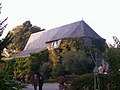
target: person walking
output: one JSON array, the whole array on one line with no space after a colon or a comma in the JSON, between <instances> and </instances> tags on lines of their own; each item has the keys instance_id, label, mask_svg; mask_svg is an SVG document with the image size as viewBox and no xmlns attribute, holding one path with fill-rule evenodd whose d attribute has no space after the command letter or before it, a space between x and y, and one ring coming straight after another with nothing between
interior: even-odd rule
<instances>
[{"instance_id":1,"label":"person walking","mask_svg":"<svg viewBox=\"0 0 120 90\"><path fill-rule=\"evenodd\" d=\"M38 81L38 77L37 74L35 74L31 76L31 82L34 87L34 90L37 90Z\"/></svg>"},{"instance_id":2,"label":"person walking","mask_svg":"<svg viewBox=\"0 0 120 90\"><path fill-rule=\"evenodd\" d=\"M38 87L39 85L39 90L42 90L43 84L43 76L42 75L38 73L37 76L38 74L38 85L39 83Z\"/></svg>"}]
</instances>

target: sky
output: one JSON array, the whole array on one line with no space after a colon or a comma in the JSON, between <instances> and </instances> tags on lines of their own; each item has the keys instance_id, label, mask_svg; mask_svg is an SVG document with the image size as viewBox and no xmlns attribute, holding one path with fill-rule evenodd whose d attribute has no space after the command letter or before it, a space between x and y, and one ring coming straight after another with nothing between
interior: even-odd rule
<instances>
[{"instance_id":1,"label":"sky","mask_svg":"<svg viewBox=\"0 0 120 90\"><path fill-rule=\"evenodd\" d=\"M22 25L25 21L30 20L32 24L32 25L36 25L42 28L44 28L48 30L53 28L57 27L71 23L82 20L82 19L97 33L107 41L105 42L112 44L114 43L113 36L117 36L118 39L120 39L120 32L119 34L120 26L120 0L3 0L1 1L2 3L2 12L0 16L0 20L5 18L8 17L8 20L5 22L9 24L8 25L3 35L4 37L8 31L13 29L14 28L18 25Z\"/></svg>"}]
</instances>

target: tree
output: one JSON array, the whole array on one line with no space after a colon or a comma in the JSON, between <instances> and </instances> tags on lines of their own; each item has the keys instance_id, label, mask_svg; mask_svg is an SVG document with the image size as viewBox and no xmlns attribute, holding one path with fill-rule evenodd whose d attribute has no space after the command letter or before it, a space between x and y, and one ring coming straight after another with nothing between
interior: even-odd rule
<instances>
[{"instance_id":1,"label":"tree","mask_svg":"<svg viewBox=\"0 0 120 90\"><path fill-rule=\"evenodd\" d=\"M0 38L2 36L3 32L7 25L6 23L5 25L5 21L9 18L8 17L2 21L0 21ZM2 55L3 49L5 47L5 43L3 42L7 39L4 39L0 40L0 61L2 57L1 53ZM1 13L1 9L2 7L0 2L0 4L0 15Z\"/></svg>"},{"instance_id":2,"label":"tree","mask_svg":"<svg viewBox=\"0 0 120 90\"><path fill-rule=\"evenodd\" d=\"M53 64L56 60L57 62L57 64L53 71L53 73L57 75L64 74L73 74L71 73L79 74L83 74L87 73L92 72L93 68L95 65L97 61L96 60L96 55L100 60L102 57L102 52L106 51L105 50L105 47L103 46L107 46L106 45L105 41L101 41L97 39L91 39L91 43L86 43L87 41L87 39L78 37L75 38L63 39L59 47L59 48L52 49L54 50L54 54L52 50L51 49L51 53L49 50L50 55L49 55L51 60L52 60Z\"/></svg>"},{"instance_id":3,"label":"tree","mask_svg":"<svg viewBox=\"0 0 120 90\"><path fill-rule=\"evenodd\" d=\"M33 26L30 21L26 21L21 25L19 25L12 29L12 33L11 31L9 34L11 37L11 43L7 45L6 50L7 48L6 52L7 50L8 56L6 53L6 57L8 57L13 56L13 55L18 53L24 49L27 42L31 34L34 33L42 31L44 29L39 28L41 27Z\"/></svg>"},{"instance_id":4,"label":"tree","mask_svg":"<svg viewBox=\"0 0 120 90\"><path fill-rule=\"evenodd\" d=\"M13 76L9 75L7 71L6 73L4 68L6 68L5 67L3 68L1 67L0 68L0 89L3 90L17 90L15 89L20 90L18 89L22 88L21 84L16 83L15 78L14 80ZM3 50L9 42L9 35L7 35L5 39L0 40L0 66L5 66L4 65L7 63L5 61L1 60L2 56L1 53L2 55ZM7 18L2 21L0 21L0 38L1 36L3 33L3 32L5 29L7 25L8 24L4 24L7 19ZM0 12L1 10L2 6L1 8L1 2L0 5Z\"/></svg>"},{"instance_id":5,"label":"tree","mask_svg":"<svg viewBox=\"0 0 120 90\"><path fill-rule=\"evenodd\" d=\"M62 64L64 65L65 69L65 71L69 72L71 75L73 73L81 75L82 74L88 73L92 72L94 64L93 63L90 57L89 57L84 53L86 52L80 51L76 52L70 51L66 53L65 54L63 57L63 58L62 62L63 60Z\"/></svg>"},{"instance_id":6,"label":"tree","mask_svg":"<svg viewBox=\"0 0 120 90\"><path fill-rule=\"evenodd\" d=\"M0 19L0 37L2 35L5 28L6 28L7 24L4 24L5 22L8 18L8 17L2 21ZM1 8L2 10L1 2L0 4L0 15L1 13Z\"/></svg>"},{"instance_id":7,"label":"tree","mask_svg":"<svg viewBox=\"0 0 120 90\"><path fill-rule=\"evenodd\" d=\"M28 72L33 73L39 73L39 72L43 73L42 70L43 72L42 67L43 69L43 65L46 61L47 63L49 59L48 51L46 50L44 51L42 51L38 53L31 54L30 58L29 56L29 61L30 71Z\"/></svg>"},{"instance_id":8,"label":"tree","mask_svg":"<svg viewBox=\"0 0 120 90\"><path fill-rule=\"evenodd\" d=\"M110 66L112 70L113 71L118 72L118 71L120 68L120 48L118 47L111 46L113 47L109 47L104 54L104 57L107 62L109 62Z\"/></svg>"}]
</instances>

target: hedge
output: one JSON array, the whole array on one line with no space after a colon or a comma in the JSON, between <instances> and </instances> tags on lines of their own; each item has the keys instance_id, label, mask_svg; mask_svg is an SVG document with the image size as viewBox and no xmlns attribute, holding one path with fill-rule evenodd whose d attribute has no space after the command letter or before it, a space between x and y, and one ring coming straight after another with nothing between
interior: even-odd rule
<instances>
[{"instance_id":1,"label":"hedge","mask_svg":"<svg viewBox=\"0 0 120 90\"><path fill-rule=\"evenodd\" d=\"M120 81L120 74L115 72L110 72L112 73L106 74L98 75L97 81L97 85L99 85L99 87L96 87L100 89L98 90L108 90L108 86L109 88L109 90L120 90L120 83L119 85ZM86 74L81 76L80 76L72 81L72 82L71 86L72 90L84 90L85 86L87 88L88 86L89 90L94 90L94 74Z\"/></svg>"}]
</instances>

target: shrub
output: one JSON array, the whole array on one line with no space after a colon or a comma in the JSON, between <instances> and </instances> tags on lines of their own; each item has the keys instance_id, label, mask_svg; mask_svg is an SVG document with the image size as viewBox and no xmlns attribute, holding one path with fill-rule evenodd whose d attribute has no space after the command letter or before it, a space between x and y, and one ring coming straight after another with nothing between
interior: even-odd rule
<instances>
[{"instance_id":1,"label":"shrub","mask_svg":"<svg viewBox=\"0 0 120 90\"><path fill-rule=\"evenodd\" d=\"M93 89L93 87L91 86L95 85L93 83L94 79L93 81L93 74L87 74L80 76L77 78L75 78L71 84L71 86L72 90L83 90L83 87L87 87L92 88L92 89L90 90L94 90Z\"/></svg>"},{"instance_id":2,"label":"shrub","mask_svg":"<svg viewBox=\"0 0 120 90\"><path fill-rule=\"evenodd\" d=\"M107 90L108 88L108 84L110 89L108 90L119 90L120 88L120 83L119 85L120 79L120 74L115 72L112 72L108 74L96 75L98 76L97 79L97 86L99 83L99 87L97 87L101 90ZM82 88L87 87L90 89L88 90L93 90L94 86L93 88L94 84L94 76L93 78L94 74L86 74L84 75L77 77L79 78L74 79L71 85L72 89L73 90L85 90Z\"/></svg>"}]
</instances>

